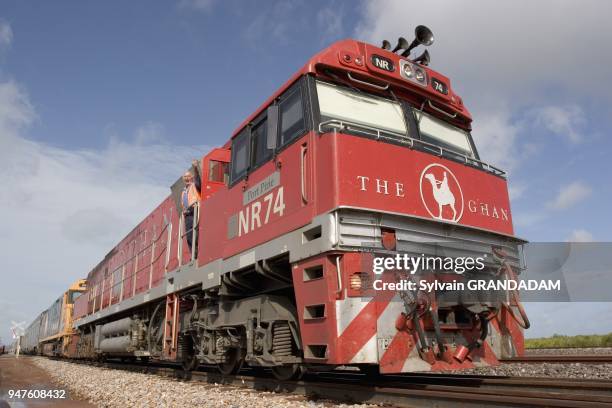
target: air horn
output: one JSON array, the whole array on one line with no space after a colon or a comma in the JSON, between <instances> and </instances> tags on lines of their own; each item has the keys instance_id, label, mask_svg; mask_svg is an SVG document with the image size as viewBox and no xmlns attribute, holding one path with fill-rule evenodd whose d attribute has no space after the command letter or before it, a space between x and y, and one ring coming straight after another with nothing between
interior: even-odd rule
<instances>
[{"instance_id":1,"label":"air horn","mask_svg":"<svg viewBox=\"0 0 612 408\"><path fill-rule=\"evenodd\" d=\"M434 36L432 31L427 27L423 25L418 25L415 30L415 39L407 46L402 46L401 49L406 49L401 55L404 57L409 57L410 51L419 45L430 46L434 41ZM400 41L398 41L398 46L400 45L401 41L406 39L400 38Z\"/></svg>"},{"instance_id":2,"label":"air horn","mask_svg":"<svg viewBox=\"0 0 612 408\"><path fill-rule=\"evenodd\" d=\"M431 61L429 52L426 49L421 55L413 60L415 62L420 64L424 66L428 66L429 65Z\"/></svg>"},{"instance_id":3,"label":"air horn","mask_svg":"<svg viewBox=\"0 0 612 408\"><path fill-rule=\"evenodd\" d=\"M409 44L405 38L401 37L399 37L398 42L396 46L391 52L395 53L396 52L399 50L408 48L409 46Z\"/></svg>"},{"instance_id":4,"label":"air horn","mask_svg":"<svg viewBox=\"0 0 612 408\"><path fill-rule=\"evenodd\" d=\"M389 50L391 49L391 43L387 40L383 40L381 47L382 49Z\"/></svg>"}]
</instances>

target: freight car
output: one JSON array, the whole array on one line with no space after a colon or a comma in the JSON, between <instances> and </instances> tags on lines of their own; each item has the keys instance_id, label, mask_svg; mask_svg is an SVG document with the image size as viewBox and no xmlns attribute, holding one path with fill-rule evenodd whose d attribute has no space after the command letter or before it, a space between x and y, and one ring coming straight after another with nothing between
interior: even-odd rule
<instances>
[{"instance_id":1,"label":"freight car","mask_svg":"<svg viewBox=\"0 0 612 408\"><path fill-rule=\"evenodd\" d=\"M20 337L19 342L20 349L20 353L34 355L39 354L40 348L39 344L40 340L41 327L46 319L47 309L38 315L34 320L26 329L24 335Z\"/></svg>"},{"instance_id":2,"label":"freight car","mask_svg":"<svg viewBox=\"0 0 612 408\"><path fill-rule=\"evenodd\" d=\"M86 289L86 280L80 279L71 285L49 308L44 311L27 327L21 343L21 352L25 354L36 354L52 356L66 356L75 354L76 342L78 338L74 329L73 322L73 314L74 302ZM69 352L71 345L74 350Z\"/></svg>"},{"instance_id":3,"label":"freight car","mask_svg":"<svg viewBox=\"0 0 612 408\"><path fill-rule=\"evenodd\" d=\"M485 256L484 276L517 272L521 240L514 236L505 172L480 160L471 132L472 117L446 76L429 68L429 53L410 59L413 47L432 43L434 34L421 25L412 44L401 38L393 51L387 41L380 47L353 40L338 41L314 56L235 130L231 138L220 148L213 149L198 162L203 187L194 212L194 228L186 231L181 201L182 179L173 184L170 195L123 239L87 276L87 292L75 301L76 358L122 357L174 361L191 370L199 364L213 364L224 374L234 373L243 365L269 367L278 378L298 377L305 369L326 370L343 365L388 373L456 369L492 364L523 352L523 327L528 326L517 298L508 294L495 298L486 292L444 301L444 293L372 290L374 258L402 254L437 256ZM399 280L400 273L383 274L387 281ZM441 271L431 270L421 276L442 276Z\"/></svg>"}]
</instances>

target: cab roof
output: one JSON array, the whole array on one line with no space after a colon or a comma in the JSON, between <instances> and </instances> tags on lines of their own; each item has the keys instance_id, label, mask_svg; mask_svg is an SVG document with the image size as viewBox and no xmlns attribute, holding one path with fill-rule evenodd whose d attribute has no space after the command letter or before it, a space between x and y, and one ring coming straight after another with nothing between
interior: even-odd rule
<instances>
[{"instance_id":1,"label":"cab roof","mask_svg":"<svg viewBox=\"0 0 612 408\"><path fill-rule=\"evenodd\" d=\"M464 105L462 99L452 90L449 78L426 66L418 65L421 69L425 71L428 83L424 86L416 84L403 78L400 73L401 61L412 61L388 50L363 42L352 39L344 39L334 43L313 56L234 130L231 137L223 147L230 148L232 139L249 123L262 113L267 107L301 77L307 74L322 75L325 68L343 71L371 79L379 83L388 83L394 90L398 89L403 90L429 100L440 108L452 115L459 117L469 124L472 119L470 113ZM389 60L393 66L393 71L381 69L372 62L374 56ZM432 84L432 79L442 83L445 87L446 93L438 92Z\"/></svg>"}]
</instances>

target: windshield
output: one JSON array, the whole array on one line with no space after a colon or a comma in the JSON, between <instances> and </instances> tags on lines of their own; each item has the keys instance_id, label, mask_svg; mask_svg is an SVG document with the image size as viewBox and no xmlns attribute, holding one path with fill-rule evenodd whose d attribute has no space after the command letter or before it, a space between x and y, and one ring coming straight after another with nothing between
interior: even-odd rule
<instances>
[{"instance_id":1,"label":"windshield","mask_svg":"<svg viewBox=\"0 0 612 408\"><path fill-rule=\"evenodd\" d=\"M468 133L458 128L422 112L417 111L416 115L421 137L421 140L469 157L475 158L474 152L470 143Z\"/></svg>"},{"instance_id":2,"label":"windshield","mask_svg":"<svg viewBox=\"0 0 612 408\"><path fill-rule=\"evenodd\" d=\"M396 133L402 134L406 134L406 126L403 115L402 109L400 104L389 100L330 84L321 82L317 82L317 89L321 119L323 121L334 119L350 122Z\"/></svg>"},{"instance_id":3,"label":"windshield","mask_svg":"<svg viewBox=\"0 0 612 408\"><path fill-rule=\"evenodd\" d=\"M424 142L421 147L427 150L438 152L437 146L444 149L443 155L453 157L457 154L476 159L469 133L421 111L414 110L420 136L412 124L412 122L408 132L402 105L398 102L379 97L355 90L323 82L317 81L316 85L322 122L334 119L342 121L354 126L359 125L393 133L392 139L400 141L405 139L405 135Z\"/></svg>"}]
</instances>

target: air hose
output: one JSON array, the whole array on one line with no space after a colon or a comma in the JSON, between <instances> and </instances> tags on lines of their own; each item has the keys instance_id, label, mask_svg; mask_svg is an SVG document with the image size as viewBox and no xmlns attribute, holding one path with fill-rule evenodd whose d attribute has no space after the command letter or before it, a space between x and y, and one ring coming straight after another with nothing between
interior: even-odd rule
<instances>
[{"instance_id":1,"label":"air hose","mask_svg":"<svg viewBox=\"0 0 612 408\"><path fill-rule=\"evenodd\" d=\"M438 355L440 359L446 350L446 347L443 341L437 311L437 309L431 308L429 309L432 322L437 343L438 343Z\"/></svg>"},{"instance_id":2,"label":"air hose","mask_svg":"<svg viewBox=\"0 0 612 408\"><path fill-rule=\"evenodd\" d=\"M520 320L512 308L511 302L502 302L502 306L505 307L508 312L521 328L525 329L525 330L530 328L530 322L526 313L520 301L519 294L517 289L513 289L511 292L512 298L520 314ZM493 251L494 258L500 263L500 273L503 271L506 275L506 279L516 281L517 277L513 270L506 260L506 253L500 248L495 248L494 246Z\"/></svg>"},{"instance_id":3,"label":"air hose","mask_svg":"<svg viewBox=\"0 0 612 408\"><path fill-rule=\"evenodd\" d=\"M482 347L488 335L488 327L489 321L484 314L479 314L478 317L481 325L479 338L466 346L459 346L454 354L454 358L458 360L459 362L463 362L474 349Z\"/></svg>"}]
</instances>

